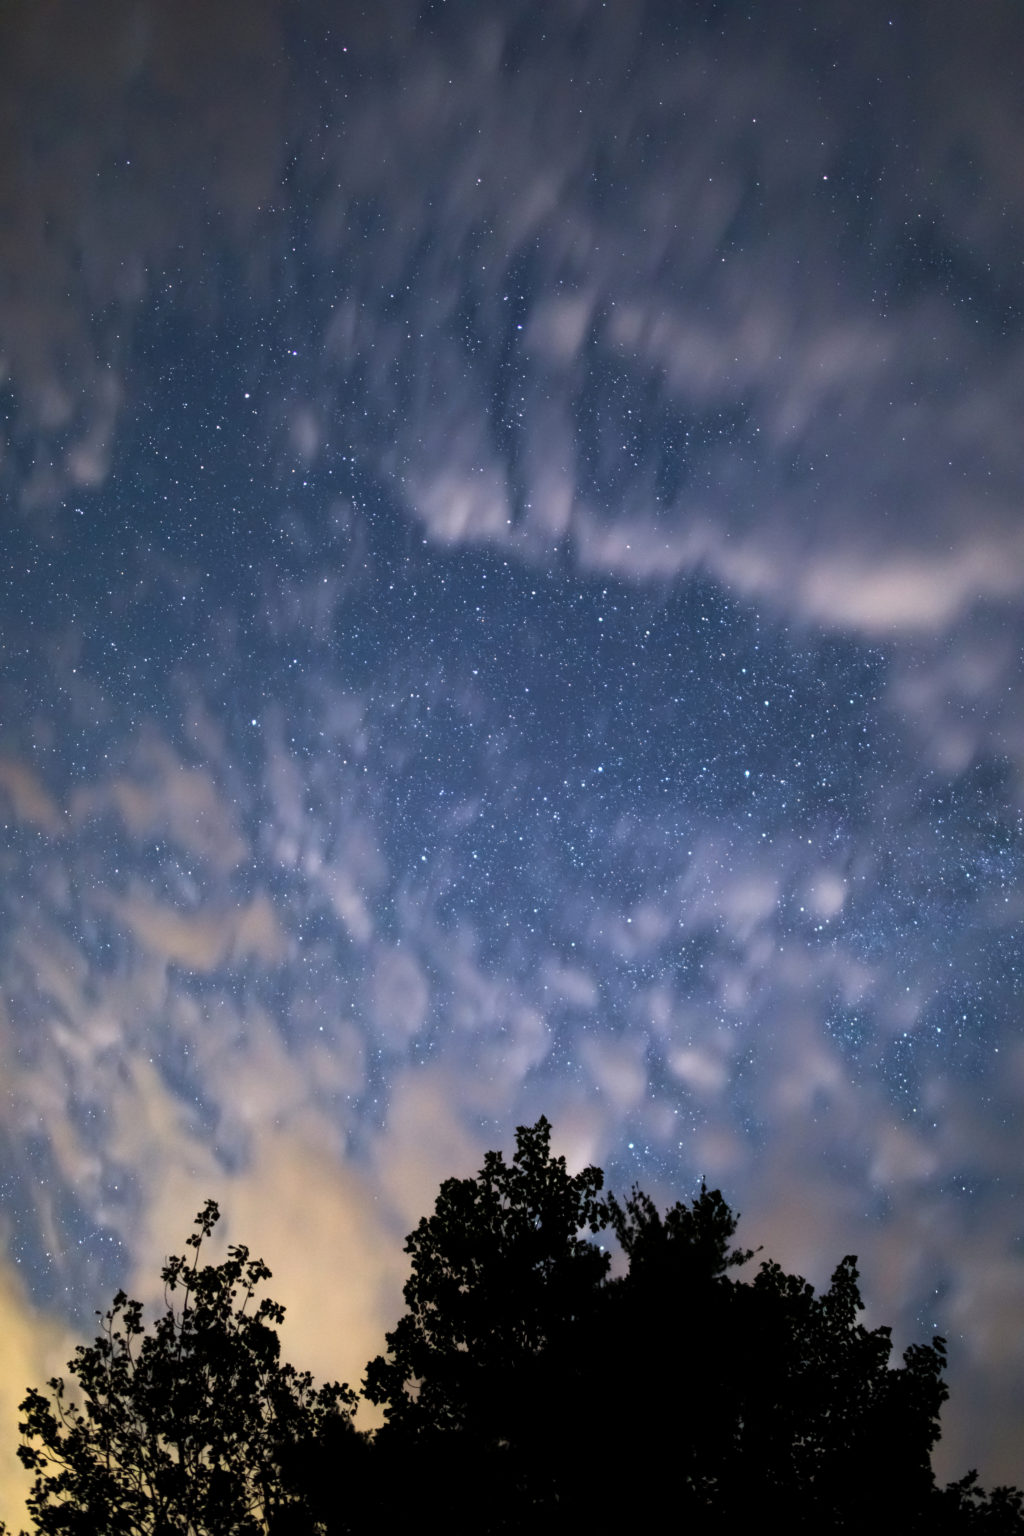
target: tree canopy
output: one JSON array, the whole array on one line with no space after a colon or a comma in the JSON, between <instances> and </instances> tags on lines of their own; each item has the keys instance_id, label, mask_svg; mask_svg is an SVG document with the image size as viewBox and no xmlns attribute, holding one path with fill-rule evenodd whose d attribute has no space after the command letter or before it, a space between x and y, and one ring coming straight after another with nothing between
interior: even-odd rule
<instances>
[{"instance_id":1,"label":"tree canopy","mask_svg":"<svg viewBox=\"0 0 1024 1536\"><path fill-rule=\"evenodd\" d=\"M460 1429L478 1437L503 1436L514 1413L530 1414L533 1392L516 1390L537 1360L556 1348L580 1317L591 1314L609 1267L610 1255L579 1235L585 1230L597 1232L608 1220L598 1197L604 1178L593 1166L571 1177L562 1158L550 1157L550 1126L543 1118L536 1126L520 1128L511 1165L497 1152L489 1152L477 1179L449 1179L442 1185L432 1217L424 1217L405 1243L413 1268L404 1292L409 1311L387 1337L388 1355L374 1359L367 1369L366 1395L384 1408L389 1424L409 1432Z\"/></svg>"},{"instance_id":2,"label":"tree canopy","mask_svg":"<svg viewBox=\"0 0 1024 1536\"><path fill-rule=\"evenodd\" d=\"M545 1119L519 1130L512 1165L491 1152L477 1178L446 1181L435 1208L406 1241L413 1269L404 1294L408 1309L367 1371L366 1395L384 1406L387 1424L379 1439L381 1453L397 1460L416 1456L421 1482L442 1481L456 1503L456 1528L472 1529L474 1504L485 1487L497 1495L489 1529L559 1528L571 1508L602 1530L656 1516L662 1490L600 1469L647 1466L671 1469L673 1513L697 1530L731 1530L772 1513L791 1529L859 1530L882 1507L911 1529L933 1509L930 1452L938 1437L945 1353L942 1339L909 1348L901 1365L890 1365L890 1330L863 1328L855 1259L844 1257L823 1294L768 1260L744 1278L754 1254L732 1245L738 1220L719 1192L706 1190L661 1215L646 1194L602 1198L603 1175L594 1167L572 1177L550 1151L550 1126ZM611 1277L609 1248L593 1240L603 1233L614 1239L625 1261L624 1273Z\"/></svg>"},{"instance_id":3,"label":"tree canopy","mask_svg":"<svg viewBox=\"0 0 1024 1536\"><path fill-rule=\"evenodd\" d=\"M551 1127L544 1119L518 1130L512 1162L491 1151L476 1178L449 1179L405 1245L412 1262L403 1315L366 1371L365 1396L385 1412L376 1435L359 1434L352 1423L357 1394L336 1382L321 1388L279 1358L280 1306L254 1295L270 1271L237 1245L222 1264L199 1267L200 1247L219 1217L211 1200L197 1216L191 1258L171 1258L163 1269L167 1309L147 1334L140 1305L118 1292L93 1345L80 1347L69 1365L73 1389L58 1377L23 1401L21 1458L36 1476L29 1509L36 1532L128 1536L309 1536L392 1527L430 1513L453 1532L554 1531L572 1523L601 1532L671 1516L696 1531L730 1532L775 1518L791 1530L862 1532L883 1522L910 1532L1024 1532L1019 1490L983 1491L974 1473L940 1490L930 1467L946 1389L944 1340L913 1344L892 1364L890 1329L864 1327L855 1258L844 1257L824 1292L733 1243L738 1219L718 1191L702 1190L663 1213L638 1189L622 1202L603 1192L603 1175L592 1166L573 1176L550 1148Z\"/></svg>"},{"instance_id":4,"label":"tree canopy","mask_svg":"<svg viewBox=\"0 0 1024 1536\"><path fill-rule=\"evenodd\" d=\"M74 1400L63 1377L49 1381L50 1396L31 1389L23 1403L21 1460L36 1475L28 1506L37 1532L85 1536L190 1536L208 1532L252 1536L271 1530L297 1529L302 1496L282 1474L296 1448L326 1443L340 1432L354 1435L350 1415L356 1394L338 1383L315 1388L311 1376L281 1362L277 1326L284 1309L267 1297L254 1304L255 1291L271 1272L243 1246L232 1246L223 1264L199 1266L200 1248L220 1218L216 1203L208 1199L187 1242L193 1255L171 1257L161 1272L168 1306L150 1334L144 1330L141 1304L119 1291L92 1346L79 1346L68 1368L77 1388Z\"/></svg>"}]
</instances>

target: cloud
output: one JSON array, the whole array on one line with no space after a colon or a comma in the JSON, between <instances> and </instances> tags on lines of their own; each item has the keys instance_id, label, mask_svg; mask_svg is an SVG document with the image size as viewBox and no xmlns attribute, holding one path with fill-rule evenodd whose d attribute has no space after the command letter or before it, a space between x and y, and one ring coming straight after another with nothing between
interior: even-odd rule
<instances>
[{"instance_id":1,"label":"cloud","mask_svg":"<svg viewBox=\"0 0 1024 1536\"><path fill-rule=\"evenodd\" d=\"M134 1269L131 1292L160 1308L159 1270L169 1251L182 1252L195 1215L208 1195L217 1199L223 1216L209 1255L216 1263L228 1243L243 1243L267 1262L274 1274L264 1290L288 1309L281 1339L284 1357L322 1380L342 1379L358 1387L367 1361L383 1347L383 1334L398 1318L407 1268L392 1212L380 1204L377 1188L362 1171L338 1155L336 1139L322 1120L310 1115L304 1124L278 1130L265 1124L247 1166L231 1174L216 1168L197 1169L174 1157L174 1136L160 1148L165 1157L179 1166L165 1178L148 1158L151 1179L143 1206L145 1226L133 1245Z\"/></svg>"},{"instance_id":2,"label":"cloud","mask_svg":"<svg viewBox=\"0 0 1024 1536\"><path fill-rule=\"evenodd\" d=\"M6 796L17 820L36 826L48 836L58 836L64 827L64 820L59 806L38 777L25 763L12 759L2 759L0 763L0 792Z\"/></svg>"},{"instance_id":3,"label":"cloud","mask_svg":"<svg viewBox=\"0 0 1024 1536\"><path fill-rule=\"evenodd\" d=\"M385 1131L375 1147L375 1173L381 1190L406 1231L432 1210L438 1187L444 1178L471 1176L482 1163L486 1146L480 1134L468 1130L475 1112L485 1111L493 1095L486 1083L476 1082L459 1071L456 1062L444 1066L415 1068L396 1075L391 1088Z\"/></svg>"},{"instance_id":4,"label":"cloud","mask_svg":"<svg viewBox=\"0 0 1024 1536\"><path fill-rule=\"evenodd\" d=\"M267 7L257 5L249 27L232 38L193 28L185 14L161 4L135 9L114 3L94 27L84 29L73 5L4 28L4 94L10 105L0 202L5 206L3 264L8 277L3 306L4 364L29 419L22 427L53 432L58 452L27 479L21 501L30 505L74 487L94 486L108 474L111 435L122 395L120 331L94 324L89 315L103 309L129 325L141 298L150 291L150 267L163 267L174 248L196 243L197 227L183 240L182 218L207 198L243 226L246 206L267 190L243 149L246 138L259 147L258 162L265 167L267 121L247 88L237 95L225 79L264 77L267 105L274 101L275 83L268 57ZM122 106L134 83L150 78L150 103L167 115L160 132L143 135ZM188 168L203 144L213 151L205 196ZM36 132L40 104L58 96L65 106L46 132ZM163 192L187 181L198 197L175 197L171 208Z\"/></svg>"},{"instance_id":5,"label":"cloud","mask_svg":"<svg viewBox=\"0 0 1024 1536\"><path fill-rule=\"evenodd\" d=\"M595 1090L610 1106L613 1115L620 1118L639 1107L642 1103L647 1083L645 1060L646 1042L642 1036L634 1035L618 1039L589 1038L583 1033L579 1038L577 1047L581 1064L591 1074Z\"/></svg>"},{"instance_id":6,"label":"cloud","mask_svg":"<svg viewBox=\"0 0 1024 1536\"><path fill-rule=\"evenodd\" d=\"M231 1232L270 1259L306 1361L353 1378L397 1307L401 1239L437 1193L544 1109L573 1165L608 1157L668 1185L699 1170L737 1190L758 1240L815 1278L856 1245L879 1308L955 1324L971 1382L951 1435L960 1448L1020 1296L1008 1214L1019 1161L1013 1095L1020 1086L1005 962L1021 915L1014 810L1022 803L1020 346L1011 320L1021 233L1020 108L1004 61L1018 57L1019 25L1000 2L962 21L911 5L912 51L860 12L823 6L816 39L847 66L823 96L809 36L781 30L768 55L741 19L664 38L643 5L549 4L543 45L517 36L514 9L482 4L456 29L401 2L304 41L270 0L208 16L170 3L114 4L94 23L70 0L0 29L7 152L0 155L1 368L14 405L0 472L25 522L25 683L8 722L38 749L6 749L0 793L12 830L5 888L4 1116L30 1216L73 1278L60 1200L121 1236L138 1283L149 1285L207 1192L220 1195ZM677 625L594 708L578 744L564 674L589 687L580 614L601 587ZM482 600L481 640L457 627L467 582L532 573L581 603L504 632L502 599ZM218 370L207 417L186 413L163 349L135 338L169 310ZM692 753L726 727L767 769L742 805L729 787L745 766L717 760L721 804L703 800ZM251 479L229 544L223 490L189 469L221 424ZM796 705L776 736L751 716L734 674L746 643ZM560 779L599 744L619 787L570 795L549 822ZM170 422L170 459L140 454L139 483L109 482L120 451ZM145 724L129 676L101 650L107 626L130 633L148 689ZM533 662L555 707L531 720L508 678ZM60 538L89 551L88 570L56 565L47 606L31 607ZM698 589L720 640L704 645L675 599ZM852 737L834 706L847 676L870 699ZM436 665L418 647L440 614L458 641ZM95 514L89 543L75 543L74 505ZM422 693L420 713L403 712L396 677ZM1022 1421L1006 1374L990 1398ZM468 875L461 841L472 827L483 857ZM949 1193L976 1178L977 1215ZM423 781L454 811L417 807ZM263 551L250 582L244 541Z\"/></svg>"},{"instance_id":7,"label":"cloud","mask_svg":"<svg viewBox=\"0 0 1024 1536\"><path fill-rule=\"evenodd\" d=\"M810 561L801 589L807 615L826 625L843 624L869 635L884 637L899 633L942 632L978 604L1020 597L1024 585L1024 535L1010 527L1000 536L980 541L965 510L961 542L947 553L936 556L929 551L887 558L883 550L861 563L839 552Z\"/></svg>"},{"instance_id":8,"label":"cloud","mask_svg":"<svg viewBox=\"0 0 1024 1536\"><path fill-rule=\"evenodd\" d=\"M372 986L372 1015L374 1026L385 1043L398 1047L405 1045L421 1031L426 1020L430 1003L429 985L421 965L408 950L382 948L376 957Z\"/></svg>"},{"instance_id":9,"label":"cloud","mask_svg":"<svg viewBox=\"0 0 1024 1536\"><path fill-rule=\"evenodd\" d=\"M813 624L875 637L934 635L960 623L977 605L1021 596L1023 557L1015 491L1020 455L1006 401L1016 397L1022 359L1009 344L995 354L960 294L921 258L912 283L882 298L903 246L941 225L940 239L997 264L1006 240L983 189L998 186L1012 220L1024 207L1006 146L1017 141L1019 108L998 65L1009 20L997 7L981 26L955 29L986 108L922 111L908 130L934 171L928 200L911 184L901 161L855 191L854 143L868 165L875 142L863 143L862 85L895 86L890 39L869 23L854 36L835 10L824 22L850 57L849 79L826 116L797 45L756 58L741 27L727 28L716 50L696 31L678 58L663 57L652 18L590 11L582 34L572 6L553 6L549 43L504 68L513 22L500 8L487 6L459 38L424 27L402 54L413 11L393 8L388 39L376 34L360 54L365 84L336 56L339 96L333 126L325 135L301 103L301 64L285 39L284 12L269 1L248 10L245 26L195 31L191 17L158 3L129 17L119 7L80 45L67 129L47 142L32 133L38 102L64 86L67 58L28 27L11 51L10 128L35 169L38 237L15 249L8 365L33 430L60 437L55 483L96 484L105 476L114 423L127 405L118 356L102 357L87 317L107 303L129 327L175 258L177 303L203 302L190 283L215 256L195 220L212 216L223 246L242 257L254 302L267 304L261 252L285 242L275 190L285 142L297 142L296 176L329 168L311 204L314 286L331 302L327 341L343 370L362 371L365 441L352 444L432 538L446 545L489 544L520 558L546 561L564 539L585 567L645 582L705 570L731 589ZM293 449L307 462L364 428L347 419L340 430L328 392L314 373L288 396ZM584 46L617 106L611 137L594 94L566 77L557 39ZM959 143L986 170L959 203L941 190L964 180L953 173ZM586 419L599 420L607 474L595 474L581 443ZM352 235L347 210L372 197L382 211L378 226ZM514 383L506 421L488 403L498 362ZM655 457L671 442L676 489L659 488ZM48 358L56 337L67 336L74 365L59 374ZM10 227L32 227L13 178ZM856 216L869 221L877 251L846 233ZM931 64L911 72L924 99L934 90ZM374 88L377 70L398 70L402 89ZM343 285L327 275L340 250L351 259ZM640 424L647 438L623 458L620 445ZM479 328L456 338L471 300ZM932 41L936 60L953 57L950 37ZM593 386L602 375L620 379L605 400ZM496 178L489 146L503 144L503 177ZM87 229L89 262L77 263L76 244ZM122 103L120 113L96 113L94 101ZM177 186L173 218L161 188ZM425 252L415 272L406 262L414 247ZM398 378L411 396L397 411Z\"/></svg>"},{"instance_id":10,"label":"cloud","mask_svg":"<svg viewBox=\"0 0 1024 1536\"><path fill-rule=\"evenodd\" d=\"M130 772L111 777L74 792L69 810L74 821L82 823L112 810L136 840L153 842L167 837L185 851L226 874L239 865L249 850L240 830L237 811L227 800L208 766L186 763L153 725L145 724L129 752Z\"/></svg>"},{"instance_id":11,"label":"cloud","mask_svg":"<svg viewBox=\"0 0 1024 1536\"><path fill-rule=\"evenodd\" d=\"M118 919L145 950L173 964L202 973L211 973L224 964L241 963L252 958L269 968L279 964L287 953L286 939L278 917L269 899L262 893L230 910L209 909L186 913L154 901L139 890L130 901L108 901Z\"/></svg>"},{"instance_id":12,"label":"cloud","mask_svg":"<svg viewBox=\"0 0 1024 1536\"><path fill-rule=\"evenodd\" d=\"M17 1459L19 1406L29 1387L40 1387L54 1375L66 1374L66 1362L72 1356L75 1342L63 1319L48 1314L33 1306L27 1295L18 1270L4 1257L0 1262L0 1333L4 1341L4 1368L0 1376L0 1507L6 1520L16 1529L27 1516L23 1510L23 1502L31 1487L30 1475Z\"/></svg>"}]
</instances>

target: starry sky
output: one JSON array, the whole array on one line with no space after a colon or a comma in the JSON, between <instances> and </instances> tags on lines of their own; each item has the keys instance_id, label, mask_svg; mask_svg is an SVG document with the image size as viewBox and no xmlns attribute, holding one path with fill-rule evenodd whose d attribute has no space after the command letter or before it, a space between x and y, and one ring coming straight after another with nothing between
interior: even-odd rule
<instances>
[{"instance_id":1,"label":"starry sky","mask_svg":"<svg viewBox=\"0 0 1024 1536\"><path fill-rule=\"evenodd\" d=\"M722 0L217 0L49 0L0 12L0 979L1 1492L11 1510L16 1401L60 1365L119 1285L148 1298L206 1196L220 1200L227 1236L265 1254L295 1363L355 1381L400 1311L404 1238L448 1174L466 1174L544 1112L572 1166L598 1161L614 1189L685 1198L707 1177L743 1215L739 1237L821 1284L845 1252L859 1254L870 1323L892 1322L897 1346L945 1333L951 1360L939 1473L1024 1482L1024 1043L1020 1033L1024 847L1022 302L1024 17L1012 0L735 4Z\"/></svg>"}]
</instances>

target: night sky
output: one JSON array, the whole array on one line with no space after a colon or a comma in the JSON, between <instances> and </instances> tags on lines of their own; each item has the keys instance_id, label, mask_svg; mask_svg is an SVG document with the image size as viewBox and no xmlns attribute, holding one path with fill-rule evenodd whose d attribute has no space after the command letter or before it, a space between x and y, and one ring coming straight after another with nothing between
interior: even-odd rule
<instances>
[{"instance_id":1,"label":"night sky","mask_svg":"<svg viewBox=\"0 0 1024 1536\"><path fill-rule=\"evenodd\" d=\"M636 1181L660 1201L691 1196L705 1176L743 1215L738 1238L822 1284L844 1253L859 1254L870 1323L892 1322L897 1348L940 1331L951 1343L940 1473L1024 1482L1024 1044L1021 1011L1024 846L1023 13L1012 0L735 4L653 0L104 1L42 0L0 10L0 1138L1 1509L13 1511L16 1401L61 1365L120 1285L148 1298L206 1196L220 1200L228 1235L267 1257L295 1363L355 1382L401 1310L402 1240L449 1174L466 1174L544 1112L573 1167L596 1160L620 1194Z\"/></svg>"}]
</instances>

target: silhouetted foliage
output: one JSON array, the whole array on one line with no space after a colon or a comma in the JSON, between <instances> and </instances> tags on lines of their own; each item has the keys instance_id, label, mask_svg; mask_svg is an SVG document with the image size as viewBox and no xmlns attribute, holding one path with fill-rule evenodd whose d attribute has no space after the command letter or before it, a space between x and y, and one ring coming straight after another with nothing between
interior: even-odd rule
<instances>
[{"instance_id":1,"label":"silhouetted foliage","mask_svg":"<svg viewBox=\"0 0 1024 1536\"><path fill-rule=\"evenodd\" d=\"M352 1421L355 1394L337 1383L320 1388L279 1358L280 1306L252 1298L269 1271L237 1246L220 1266L199 1267L199 1248L219 1217L212 1200L197 1217L193 1259L172 1258L163 1270L168 1310L147 1335L139 1305L119 1293L93 1346L79 1348L69 1367L81 1402L73 1405L60 1378L24 1399L20 1456L36 1475L30 1508L36 1532L99 1536L299 1536L395 1529L428 1517L459 1533L585 1529L602 1533L672 1521L690 1532L735 1532L756 1524L817 1532L1024 1533L1024 1496L1015 1488L979 1489L975 1473L939 1490L929 1463L945 1398L943 1340L909 1346L900 1365L890 1365L890 1330L863 1327L856 1260L844 1257L824 1292L733 1244L738 1219L716 1190L661 1212L639 1189L623 1202L602 1195L603 1175L592 1166L573 1176L550 1149L551 1128L544 1118L518 1130L512 1163L491 1151L477 1178L449 1179L405 1245L412 1261L404 1315L366 1371L365 1395L385 1410L385 1425L374 1437L356 1433ZM602 1234L621 1250L615 1272Z\"/></svg>"},{"instance_id":2,"label":"silhouetted foliage","mask_svg":"<svg viewBox=\"0 0 1024 1536\"><path fill-rule=\"evenodd\" d=\"M679 1203L662 1218L648 1198L637 1191L624 1207L609 1199L610 1221L629 1262L627 1276L609 1288L608 1336L614 1370L640 1401L659 1401L667 1381L686 1385L673 1395L671 1412L654 1415L639 1433L628 1431L632 1451L672 1458L681 1504L699 1526L738 1529L747 1519L773 1517L793 1528L851 1530L882 1504L900 1520L909 1521L931 1493L930 1451L939 1434L938 1413L947 1392L941 1378L945 1355L942 1339L907 1350L902 1367L890 1367L890 1330L863 1328L855 1260L848 1256L834 1271L829 1289L819 1296L808 1283L766 1260L748 1280L730 1277L729 1270L749 1263L752 1253L729 1248L737 1221L718 1192L703 1190L691 1207Z\"/></svg>"},{"instance_id":3,"label":"silhouetted foliage","mask_svg":"<svg viewBox=\"0 0 1024 1536\"><path fill-rule=\"evenodd\" d=\"M731 1246L738 1220L717 1190L661 1213L637 1189L625 1203L601 1196L602 1174L593 1167L573 1177L550 1151L550 1125L519 1128L512 1165L490 1152L478 1178L446 1181L435 1207L406 1241L413 1269L404 1294L409 1310L387 1338L388 1354L369 1364L365 1391L388 1415L376 1449L383 1466L416 1468L417 1490L443 1508L453 1530L553 1530L575 1525L606 1531L663 1521L667 1482L672 1518L690 1530L731 1532L774 1519L788 1530L862 1531L884 1520L907 1530L1024 1529L1015 1489L983 1496L970 1482L939 1493L929 1464L945 1396L943 1339L909 1347L900 1366L890 1366L891 1330L863 1327L856 1262L845 1257L823 1295L769 1261L741 1276L754 1254ZM608 1250L591 1240L606 1229L614 1235L627 1268L612 1278ZM386 1511L395 1522L413 1510L399 1492Z\"/></svg>"},{"instance_id":4,"label":"silhouetted foliage","mask_svg":"<svg viewBox=\"0 0 1024 1536\"><path fill-rule=\"evenodd\" d=\"M534 1412L534 1390L528 1381L536 1361L559 1342L581 1315L590 1315L609 1266L609 1255L580 1237L581 1230L597 1231L607 1218L597 1198L604 1178L596 1167L569 1177L564 1159L549 1156L549 1123L542 1118L534 1128L520 1128L511 1166L499 1152L488 1152L478 1179L449 1179L442 1185L433 1216L423 1218L405 1243L413 1265L404 1293L410 1311L387 1337L388 1359L378 1356L367 1369L366 1395L384 1408L389 1424L410 1433L459 1429L481 1437L508 1438L515 1420Z\"/></svg>"},{"instance_id":5,"label":"silhouetted foliage","mask_svg":"<svg viewBox=\"0 0 1024 1536\"><path fill-rule=\"evenodd\" d=\"M934 1505L934 1519L931 1530L938 1536L964 1531L981 1533L985 1536L1011 1536L1024 1530L1024 1493L1014 1486L998 1486L990 1492L978 1487L977 1472L973 1470L963 1478L948 1485L936 1498Z\"/></svg>"},{"instance_id":6,"label":"silhouetted foliage","mask_svg":"<svg viewBox=\"0 0 1024 1536\"><path fill-rule=\"evenodd\" d=\"M442 1185L433 1215L422 1219L405 1244L413 1269L404 1293L409 1311L387 1337L388 1357L376 1357L367 1368L365 1391L370 1401L385 1405L387 1424L377 1443L383 1461L415 1462L419 1481L446 1502L448 1521L457 1529L515 1529L527 1506L535 1518L540 1486L551 1483L555 1502L553 1455L580 1395L589 1389L592 1347L610 1255L579 1234L598 1231L608 1218L598 1198L604 1175L593 1166L570 1177L564 1159L550 1156L550 1125L543 1117L534 1127L520 1127L511 1164L498 1152L489 1152L477 1179L449 1179Z\"/></svg>"},{"instance_id":7,"label":"silhouetted foliage","mask_svg":"<svg viewBox=\"0 0 1024 1536\"><path fill-rule=\"evenodd\" d=\"M208 1200L188 1241L193 1257L172 1257L161 1272L169 1303L150 1334L144 1330L141 1304L120 1292L102 1319L102 1331L91 1346L79 1346L69 1366L78 1401L71 1401L63 1378L50 1380L50 1399L33 1389L23 1402L21 1461L36 1475L28 1506L37 1531L75 1536L187 1536L201 1532L247 1536L304 1530L302 1491L281 1474L294 1450L335 1439L339 1430L354 1440L349 1414L356 1396L348 1387L332 1384L316 1389L309 1374L282 1363L276 1325L283 1320L283 1308L266 1298L251 1307L257 1287L271 1272L243 1246L231 1247L223 1264L199 1268L200 1247L220 1217L216 1204Z\"/></svg>"}]
</instances>

